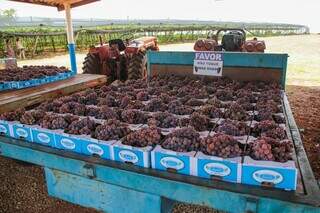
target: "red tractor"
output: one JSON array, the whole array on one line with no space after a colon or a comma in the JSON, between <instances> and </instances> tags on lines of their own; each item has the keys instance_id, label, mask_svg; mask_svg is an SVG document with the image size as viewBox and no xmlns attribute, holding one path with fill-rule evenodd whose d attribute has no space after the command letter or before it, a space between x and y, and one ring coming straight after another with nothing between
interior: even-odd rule
<instances>
[{"instance_id":1,"label":"red tractor","mask_svg":"<svg viewBox=\"0 0 320 213\"><path fill-rule=\"evenodd\" d=\"M246 40L246 34L244 30L242 29L221 29L216 32L216 34L209 33L208 38L206 39L201 39L197 40L194 46L194 50L197 51L222 51L243 52L264 52L265 48L266 48L265 43L264 41L260 41L255 38L252 40ZM219 44L218 39L221 32L225 32L224 33L222 37L221 44Z\"/></svg>"},{"instance_id":2,"label":"red tractor","mask_svg":"<svg viewBox=\"0 0 320 213\"><path fill-rule=\"evenodd\" d=\"M100 38L100 45L91 47L87 55L83 64L83 73L90 74L103 74L108 76L110 82L115 80L119 80L124 81L128 79L138 79L146 77L146 51L149 50L155 51L159 51L156 37L142 37L137 39L131 40L127 39L125 42L121 39L117 39L111 40L107 44L103 44L101 37Z\"/></svg>"}]
</instances>

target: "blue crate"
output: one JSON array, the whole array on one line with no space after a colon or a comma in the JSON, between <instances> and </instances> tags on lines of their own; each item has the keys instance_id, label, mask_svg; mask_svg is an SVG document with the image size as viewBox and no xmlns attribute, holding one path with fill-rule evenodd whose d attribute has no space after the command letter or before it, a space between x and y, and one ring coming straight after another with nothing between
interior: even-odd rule
<instances>
[{"instance_id":1,"label":"blue crate","mask_svg":"<svg viewBox=\"0 0 320 213\"><path fill-rule=\"evenodd\" d=\"M80 139L68 134L66 134L61 131L62 132L56 132L55 135L55 146L56 148L70 151L78 153L82 153L82 146L81 141Z\"/></svg>"},{"instance_id":2,"label":"blue crate","mask_svg":"<svg viewBox=\"0 0 320 213\"><path fill-rule=\"evenodd\" d=\"M5 120L0 120L0 135L9 136L9 137L12 136L11 127L11 126L10 122L4 121Z\"/></svg>"},{"instance_id":3,"label":"blue crate","mask_svg":"<svg viewBox=\"0 0 320 213\"><path fill-rule=\"evenodd\" d=\"M152 147L150 146L141 148L135 147L130 146L122 144L121 141L119 141L113 145L113 156L115 161L123 162L127 163L131 163L138 166L143 167L149 168L150 166L150 158Z\"/></svg>"},{"instance_id":4,"label":"blue crate","mask_svg":"<svg viewBox=\"0 0 320 213\"><path fill-rule=\"evenodd\" d=\"M195 172L196 166L196 161L194 157L196 153L197 152L188 152L184 153L180 152L176 152L169 150L164 149L159 145L157 145L154 150L151 151L151 160L152 168L162 170L168 171L173 170L178 173L188 175L195 175L196 171Z\"/></svg>"},{"instance_id":5,"label":"blue crate","mask_svg":"<svg viewBox=\"0 0 320 213\"><path fill-rule=\"evenodd\" d=\"M9 88L7 89L19 89L20 84L19 83L18 81L12 81L7 83L9 83Z\"/></svg>"},{"instance_id":6,"label":"blue crate","mask_svg":"<svg viewBox=\"0 0 320 213\"><path fill-rule=\"evenodd\" d=\"M28 80L24 81L20 81L19 84L19 89L31 87L33 86L32 82L33 84L32 80Z\"/></svg>"},{"instance_id":7,"label":"blue crate","mask_svg":"<svg viewBox=\"0 0 320 213\"><path fill-rule=\"evenodd\" d=\"M11 82L4 82L3 85L3 90L7 90L11 89Z\"/></svg>"},{"instance_id":8,"label":"blue crate","mask_svg":"<svg viewBox=\"0 0 320 213\"><path fill-rule=\"evenodd\" d=\"M32 86L36 86L40 85L40 80L38 79L32 79L30 80L32 85Z\"/></svg>"},{"instance_id":9,"label":"blue crate","mask_svg":"<svg viewBox=\"0 0 320 213\"><path fill-rule=\"evenodd\" d=\"M39 127L35 127L31 129L33 140L36 143L41 144L46 146L55 147L55 133L52 131L45 129L43 129Z\"/></svg>"},{"instance_id":10,"label":"blue crate","mask_svg":"<svg viewBox=\"0 0 320 213\"><path fill-rule=\"evenodd\" d=\"M83 136L85 137L81 137L80 140L82 148L82 153L86 155L96 155L104 159L112 159L111 154L112 156L112 144L116 142L117 141L102 141L90 138L88 137L90 136Z\"/></svg>"},{"instance_id":11,"label":"blue crate","mask_svg":"<svg viewBox=\"0 0 320 213\"><path fill-rule=\"evenodd\" d=\"M196 169L196 176L207 178L221 179L221 180L229 182L233 182L240 183L241 181L241 167L242 169L241 161L241 157L227 159L211 156L206 155L201 152L198 152L195 157L197 161Z\"/></svg>"},{"instance_id":12,"label":"blue crate","mask_svg":"<svg viewBox=\"0 0 320 213\"><path fill-rule=\"evenodd\" d=\"M32 134L31 131L31 127L27 125L25 125L18 123L13 123L12 126L13 135L12 136L17 139L22 139L29 142L33 142Z\"/></svg>"},{"instance_id":13,"label":"blue crate","mask_svg":"<svg viewBox=\"0 0 320 213\"><path fill-rule=\"evenodd\" d=\"M4 90L4 83L0 83L0 90Z\"/></svg>"},{"instance_id":14,"label":"blue crate","mask_svg":"<svg viewBox=\"0 0 320 213\"><path fill-rule=\"evenodd\" d=\"M60 79L59 80L59 75L57 74L58 75L51 76L52 80L52 82L59 81Z\"/></svg>"},{"instance_id":15,"label":"blue crate","mask_svg":"<svg viewBox=\"0 0 320 213\"><path fill-rule=\"evenodd\" d=\"M253 185L263 185L265 184L270 185L276 188L279 188L287 190L296 190L297 182L297 170L295 167L295 161L288 161L284 163L268 161L258 161L246 156L242 165L242 174L241 183Z\"/></svg>"}]
</instances>

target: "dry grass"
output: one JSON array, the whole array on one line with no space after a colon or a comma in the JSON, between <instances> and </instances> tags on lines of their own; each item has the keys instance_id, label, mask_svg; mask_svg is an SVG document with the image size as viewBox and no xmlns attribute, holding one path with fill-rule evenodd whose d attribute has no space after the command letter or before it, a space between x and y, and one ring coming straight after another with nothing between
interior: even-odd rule
<instances>
[{"instance_id":1,"label":"dry grass","mask_svg":"<svg viewBox=\"0 0 320 213\"><path fill-rule=\"evenodd\" d=\"M287 85L310 86L320 86L320 35L313 34L313 35L286 36L278 37L268 37L263 39L266 41L267 47L267 52L278 53L287 53L289 54L287 74Z\"/></svg>"}]
</instances>

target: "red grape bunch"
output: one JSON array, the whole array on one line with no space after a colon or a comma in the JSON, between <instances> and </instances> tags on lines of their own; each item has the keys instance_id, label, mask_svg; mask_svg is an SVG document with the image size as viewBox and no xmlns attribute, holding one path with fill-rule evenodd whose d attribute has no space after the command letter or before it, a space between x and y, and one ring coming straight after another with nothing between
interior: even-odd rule
<instances>
[{"instance_id":1,"label":"red grape bunch","mask_svg":"<svg viewBox=\"0 0 320 213\"><path fill-rule=\"evenodd\" d=\"M285 129L284 129L278 125L273 121L269 120L264 120L254 125L252 132L256 137L263 136L269 137L282 140L287 138L286 132Z\"/></svg>"},{"instance_id":2,"label":"red grape bunch","mask_svg":"<svg viewBox=\"0 0 320 213\"><path fill-rule=\"evenodd\" d=\"M185 105L190 106L200 106L204 105L204 102L198 99L192 98L190 98L185 104Z\"/></svg>"},{"instance_id":3,"label":"red grape bunch","mask_svg":"<svg viewBox=\"0 0 320 213\"><path fill-rule=\"evenodd\" d=\"M132 146L137 147L155 146L161 142L161 132L159 128L152 126L153 127L143 128L141 129L133 132L129 134L124 138L123 143L123 144Z\"/></svg>"},{"instance_id":4,"label":"red grape bunch","mask_svg":"<svg viewBox=\"0 0 320 213\"><path fill-rule=\"evenodd\" d=\"M0 115L0 120L11 121L19 121L21 117L25 112L25 109L23 108L21 108L14 111L10 112L5 112Z\"/></svg>"},{"instance_id":5,"label":"red grape bunch","mask_svg":"<svg viewBox=\"0 0 320 213\"><path fill-rule=\"evenodd\" d=\"M200 131L205 131L210 130L210 118L205 115L203 115L197 112L194 112L191 116L189 125L194 127L195 130Z\"/></svg>"},{"instance_id":6,"label":"red grape bunch","mask_svg":"<svg viewBox=\"0 0 320 213\"><path fill-rule=\"evenodd\" d=\"M137 100L141 101L145 101L149 100L149 97L148 92L144 91L141 91L137 93L136 98Z\"/></svg>"},{"instance_id":7,"label":"red grape bunch","mask_svg":"<svg viewBox=\"0 0 320 213\"><path fill-rule=\"evenodd\" d=\"M179 152L181 152L198 151L200 146L200 137L199 133L192 128L190 127L184 127L186 128L177 129L173 131L173 132L166 136L165 140L161 145L163 148Z\"/></svg>"},{"instance_id":8,"label":"red grape bunch","mask_svg":"<svg viewBox=\"0 0 320 213\"><path fill-rule=\"evenodd\" d=\"M152 115L152 117L148 119L148 125L151 126L153 125L162 128L171 128L175 127L179 125L179 121L173 114L166 112L159 112Z\"/></svg>"},{"instance_id":9,"label":"red grape bunch","mask_svg":"<svg viewBox=\"0 0 320 213\"><path fill-rule=\"evenodd\" d=\"M165 103L164 104L162 100L158 98L153 98L155 99L151 99L149 103L148 102L144 108L145 111L154 112L161 111L165 111L167 109L167 105Z\"/></svg>"},{"instance_id":10,"label":"red grape bunch","mask_svg":"<svg viewBox=\"0 0 320 213\"><path fill-rule=\"evenodd\" d=\"M237 103L234 103L226 110L225 114L225 118L229 118L229 119L241 121L246 121L251 120L251 117L243 107Z\"/></svg>"},{"instance_id":11,"label":"red grape bunch","mask_svg":"<svg viewBox=\"0 0 320 213\"><path fill-rule=\"evenodd\" d=\"M272 152L272 147L270 143L269 145L269 139L264 137L263 138L259 138L259 139L254 141L251 145L251 157L256 160L267 160L271 161L275 160L274 156Z\"/></svg>"},{"instance_id":12,"label":"red grape bunch","mask_svg":"<svg viewBox=\"0 0 320 213\"><path fill-rule=\"evenodd\" d=\"M42 128L53 129L65 129L74 121L79 119L78 117L70 115L66 115L66 116L52 114L48 114L44 116L40 124L40 125Z\"/></svg>"},{"instance_id":13,"label":"red grape bunch","mask_svg":"<svg viewBox=\"0 0 320 213\"><path fill-rule=\"evenodd\" d=\"M119 116L115 110L110 108L106 106L102 106L102 108L101 106L99 112L96 117L98 119L119 119Z\"/></svg>"},{"instance_id":14,"label":"red grape bunch","mask_svg":"<svg viewBox=\"0 0 320 213\"><path fill-rule=\"evenodd\" d=\"M97 125L95 121L90 119L90 118L87 117L82 119L73 121L65 130L66 133L78 135L90 135L94 132Z\"/></svg>"},{"instance_id":15,"label":"red grape bunch","mask_svg":"<svg viewBox=\"0 0 320 213\"><path fill-rule=\"evenodd\" d=\"M221 110L213 105L205 105L201 107L199 111L200 113L209 117L210 118L219 118L223 117L223 114Z\"/></svg>"},{"instance_id":16,"label":"red grape bunch","mask_svg":"<svg viewBox=\"0 0 320 213\"><path fill-rule=\"evenodd\" d=\"M131 124L143 124L147 123L147 121L149 117L147 114L138 110L130 109L126 110L123 110L121 114L121 120L124 122Z\"/></svg>"},{"instance_id":17,"label":"red grape bunch","mask_svg":"<svg viewBox=\"0 0 320 213\"><path fill-rule=\"evenodd\" d=\"M194 111L191 107L183 105L179 100L177 100L170 102L168 105L168 111L171 113L179 115L188 115L192 114L193 110Z\"/></svg>"},{"instance_id":18,"label":"red grape bunch","mask_svg":"<svg viewBox=\"0 0 320 213\"><path fill-rule=\"evenodd\" d=\"M225 120L218 126L216 131L220 133L222 133L233 136L241 136L248 135L250 130L250 128L246 123L237 121L230 120L226 119L228 120Z\"/></svg>"},{"instance_id":19,"label":"red grape bunch","mask_svg":"<svg viewBox=\"0 0 320 213\"><path fill-rule=\"evenodd\" d=\"M241 156L242 152L242 150L239 145L238 141L236 140L231 136L221 133L219 133L213 136L209 136L201 140L201 151L206 154L209 155L225 158L231 158Z\"/></svg>"},{"instance_id":20,"label":"red grape bunch","mask_svg":"<svg viewBox=\"0 0 320 213\"><path fill-rule=\"evenodd\" d=\"M222 101L232 101L234 96L233 93L234 92L230 89L218 89L215 94L218 99Z\"/></svg>"},{"instance_id":21,"label":"red grape bunch","mask_svg":"<svg viewBox=\"0 0 320 213\"><path fill-rule=\"evenodd\" d=\"M41 122L41 121L46 114L44 111L40 110L36 110L32 111L27 111L21 116L20 121L23 124L31 125L40 124Z\"/></svg>"},{"instance_id":22,"label":"red grape bunch","mask_svg":"<svg viewBox=\"0 0 320 213\"><path fill-rule=\"evenodd\" d=\"M130 133L131 131L128 126L128 125L119 121L114 119L110 119L102 124L102 125L96 127L95 131L94 136L96 139L108 141L109 140L118 140L124 137Z\"/></svg>"}]
</instances>

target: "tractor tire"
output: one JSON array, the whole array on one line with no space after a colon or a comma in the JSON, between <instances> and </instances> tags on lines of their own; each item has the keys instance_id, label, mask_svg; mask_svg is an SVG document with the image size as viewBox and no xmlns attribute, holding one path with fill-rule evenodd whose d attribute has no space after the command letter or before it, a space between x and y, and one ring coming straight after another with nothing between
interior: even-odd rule
<instances>
[{"instance_id":1,"label":"tractor tire","mask_svg":"<svg viewBox=\"0 0 320 213\"><path fill-rule=\"evenodd\" d=\"M128 78L129 80L134 79L141 79L145 77L146 77L147 71L146 67L147 63L146 57L145 53L141 52L137 53L138 54L133 55L129 63L128 68Z\"/></svg>"},{"instance_id":2,"label":"tractor tire","mask_svg":"<svg viewBox=\"0 0 320 213\"><path fill-rule=\"evenodd\" d=\"M86 74L101 74L101 69L99 56L94 54L88 53L83 63L83 73Z\"/></svg>"}]
</instances>

